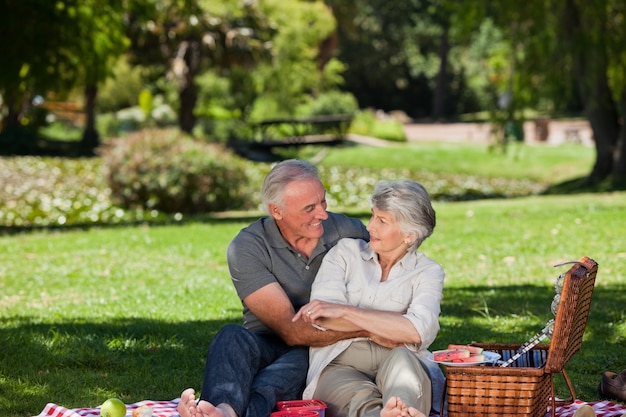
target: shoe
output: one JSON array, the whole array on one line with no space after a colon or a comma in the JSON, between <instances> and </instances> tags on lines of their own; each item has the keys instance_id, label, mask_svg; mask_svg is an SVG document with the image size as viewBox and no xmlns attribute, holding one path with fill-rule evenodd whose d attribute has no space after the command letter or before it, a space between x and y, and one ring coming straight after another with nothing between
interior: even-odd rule
<instances>
[{"instance_id":1,"label":"shoe","mask_svg":"<svg viewBox=\"0 0 626 417\"><path fill-rule=\"evenodd\" d=\"M626 401L626 369L619 374L608 371L604 372L600 383L598 387L598 391L601 397L608 399L615 399L621 401Z\"/></svg>"},{"instance_id":2,"label":"shoe","mask_svg":"<svg viewBox=\"0 0 626 417\"><path fill-rule=\"evenodd\" d=\"M596 417L596 414L592 407L588 405L582 405L582 406L578 408L575 412L572 417Z\"/></svg>"}]
</instances>

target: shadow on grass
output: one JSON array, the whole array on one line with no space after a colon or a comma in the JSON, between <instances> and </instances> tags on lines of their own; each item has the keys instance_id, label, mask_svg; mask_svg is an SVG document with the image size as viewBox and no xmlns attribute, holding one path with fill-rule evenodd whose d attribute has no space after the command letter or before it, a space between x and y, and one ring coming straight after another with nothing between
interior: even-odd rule
<instances>
[{"instance_id":1,"label":"shadow on grass","mask_svg":"<svg viewBox=\"0 0 626 417\"><path fill-rule=\"evenodd\" d=\"M141 318L113 319L96 322L91 319L51 319L43 324L40 318L27 316L4 319L1 323L0 378L0 416L22 416L37 415L49 401L70 408L95 407L111 396L117 396L127 403L148 399L157 400L170 400L178 397L183 389L190 386L200 388L208 343L218 329L228 323L239 323L238 312L232 312L233 320L211 320L174 323ZM554 293L552 287L522 285L518 286L445 288L441 319L441 331L431 350L443 349L450 343L486 342L522 343L539 331L552 315L549 308ZM566 367L580 398L586 401L597 400L597 385L603 370L620 371L626 367L626 359L623 354L624 337L620 332L618 324L623 320L623 307L626 303L626 291L623 285L604 287L596 287L583 347ZM557 393L565 392L562 380L556 377Z\"/></svg>"},{"instance_id":2,"label":"shadow on grass","mask_svg":"<svg viewBox=\"0 0 626 417\"><path fill-rule=\"evenodd\" d=\"M0 416L29 416L39 414L48 402L52 402L69 408L96 407L109 397L116 396L128 404L146 399L170 400L178 397L183 389L189 386L200 388L208 344L218 329L229 323L240 323L240 319L205 321L195 321L175 323L140 318L114 319L95 322L78 318L41 323L41 319L27 316L1 320L0 359Z\"/></svg>"},{"instance_id":3,"label":"shadow on grass","mask_svg":"<svg viewBox=\"0 0 626 417\"><path fill-rule=\"evenodd\" d=\"M37 225L15 226L0 226L0 236L6 236L43 231L53 231L58 232L97 229L111 229L144 226L156 227L191 224L197 223L212 224L243 222L248 224L254 222L264 214L259 213L241 212L223 213L212 213L197 215L187 215L182 220L177 220L174 215L165 218L142 220L95 223L76 223L61 225Z\"/></svg>"},{"instance_id":4,"label":"shadow on grass","mask_svg":"<svg viewBox=\"0 0 626 417\"><path fill-rule=\"evenodd\" d=\"M196 223L209 224L240 223L249 224L267 215L260 212L241 211L237 212L229 212L188 215L180 220L175 219L174 215L167 218L148 220L127 221L114 223L77 223L62 225L38 225L16 226L0 226L0 236L9 236L44 231L51 231L58 232L97 229L111 229L144 226L157 227L192 224ZM360 209L352 210L339 210L334 212L342 213L356 218L367 219L371 216L371 212Z\"/></svg>"},{"instance_id":5,"label":"shadow on grass","mask_svg":"<svg viewBox=\"0 0 626 417\"><path fill-rule=\"evenodd\" d=\"M550 185L542 192L542 195L576 194L587 193L602 193L626 190L626 181L619 181L611 179L611 178L600 181L594 181L586 177L581 177L559 183Z\"/></svg>"}]
</instances>

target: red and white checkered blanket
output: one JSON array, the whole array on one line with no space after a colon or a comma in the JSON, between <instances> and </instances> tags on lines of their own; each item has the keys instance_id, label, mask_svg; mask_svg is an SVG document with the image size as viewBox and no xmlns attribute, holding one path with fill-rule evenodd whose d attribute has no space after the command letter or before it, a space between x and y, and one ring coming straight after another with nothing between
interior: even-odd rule
<instances>
[{"instance_id":1,"label":"red and white checkered blanket","mask_svg":"<svg viewBox=\"0 0 626 417\"><path fill-rule=\"evenodd\" d=\"M69 409L53 403L48 403L43 410L37 417L100 417L100 407L92 408L87 408ZM180 399L178 398L171 401L155 401L147 400L131 404L127 404L127 416L131 416L133 410L143 405L153 407L153 417L171 417L178 416L177 406Z\"/></svg>"},{"instance_id":2,"label":"red and white checkered blanket","mask_svg":"<svg viewBox=\"0 0 626 417\"><path fill-rule=\"evenodd\" d=\"M626 413L626 406L613 403L609 401L605 401L585 402L578 400L575 403L557 408L556 417L571 417L578 408L585 404L590 405L594 410L598 417L620 417ZM37 417L100 417L100 408L88 408L68 409L50 402ZM174 417L179 415L176 409L179 399L175 399L171 401L153 401L147 400L132 404L127 405L127 416L131 416L133 410L143 405L149 406L153 408L153 417ZM435 417L435 415L430 416Z\"/></svg>"}]
</instances>

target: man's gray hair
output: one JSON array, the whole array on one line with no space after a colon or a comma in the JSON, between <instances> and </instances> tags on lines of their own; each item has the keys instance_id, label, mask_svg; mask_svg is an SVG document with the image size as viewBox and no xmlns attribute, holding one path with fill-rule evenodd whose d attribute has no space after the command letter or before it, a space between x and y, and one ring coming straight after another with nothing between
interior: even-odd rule
<instances>
[{"instance_id":1,"label":"man's gray hair","mask_svg":"<svg viewBox=\"0 0 626 417\"><path fill-rule=\"evenodd\" d=\"M371 207L381 211L390 212L393 216L403 233L412 233L416 235L417 239L409 244L408 250L416 250L426 238L432 234L436 225L436 213L432 206L429 195L425 188L417 182L409 180L401 180L397 181L381 181L376 185L371 200Z\"/></svg>"},{"instance_id":2,"label":"man's gray hair","mask_svg":"<svg viewBox=\"0 0 626 417\"><path fill-rule=\"evenodd\" d=\"M261 196L263 208L266 212L269 212L269 205L274 204L283 209L285 187L292 182L297 181L303 181L315 179L319 180L319 174L317 168L306 160L290 159L279 162L274 166L264 180L261 191Z\"/></svg>"}]
</instances>

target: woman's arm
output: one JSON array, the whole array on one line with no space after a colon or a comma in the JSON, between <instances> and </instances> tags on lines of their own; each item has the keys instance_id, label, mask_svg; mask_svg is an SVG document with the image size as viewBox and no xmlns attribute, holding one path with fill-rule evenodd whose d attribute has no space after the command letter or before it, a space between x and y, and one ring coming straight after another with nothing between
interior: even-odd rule
<instances>
[{"instance_id":1,"label":"woman's arm","mask_svg":"<svg viewBox=\"0 0 626 417\"><path fill-rule=\"evenodd\" d=\"M318 325L328 329L339 331L351 331L364 330L372 336L395 343L410 343L417 344L421 343L421 338L411 321L406 318L402 312L396 312L361 308L349 305L332 303L319 300L314 300L301 308L296 315L297 319L301 319L308 323Z\"/></svg>"}]
</instances>

